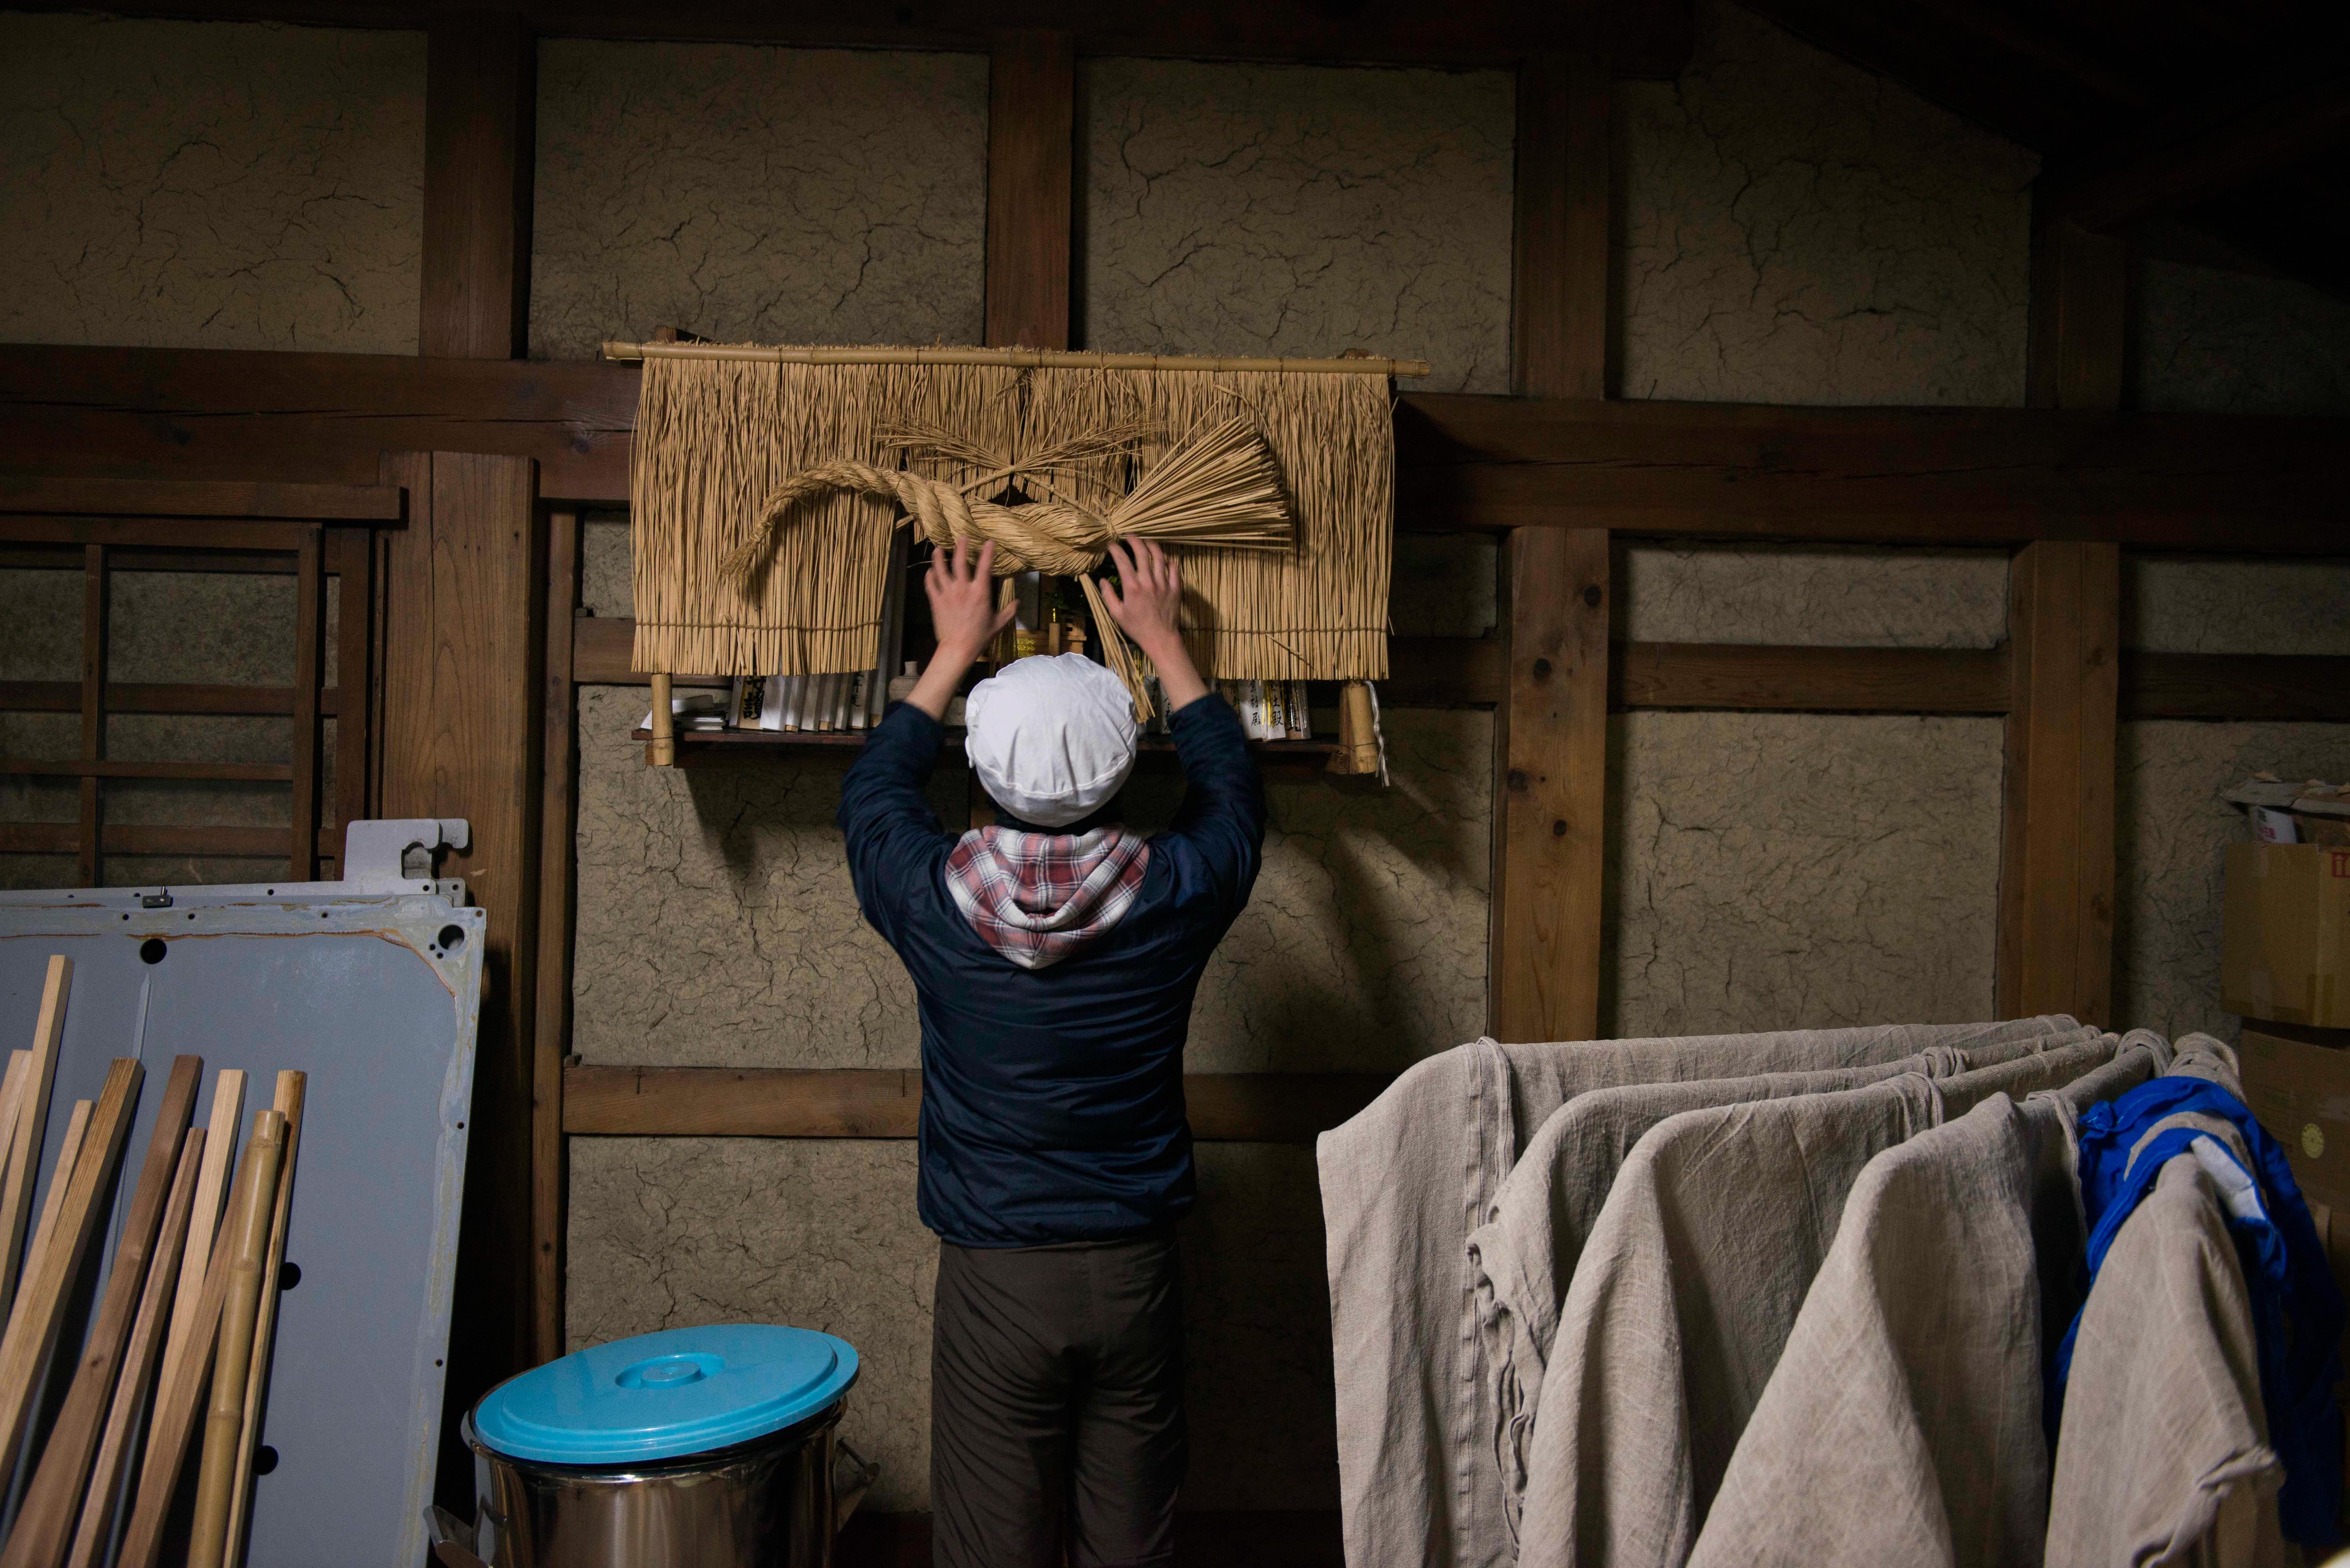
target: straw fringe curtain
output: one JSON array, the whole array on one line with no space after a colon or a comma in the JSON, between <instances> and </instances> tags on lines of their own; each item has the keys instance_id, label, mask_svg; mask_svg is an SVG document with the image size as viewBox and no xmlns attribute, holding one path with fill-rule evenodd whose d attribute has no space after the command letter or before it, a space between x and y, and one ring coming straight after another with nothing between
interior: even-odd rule
<instances>
[{"instance_id":1,"label":"straw fringe curtain","mask_svg":"<svg viewBox=\"0 0 2350 1568\"><path fill-rule=\"evenodd\" d=\"M1392 546L1394 454L1389 386L1384 376L1303 372L844 364L806 365L714 358L649 360L644 369L632 478L637 628L633 663L640 670L720 675L847 671L874 666L894 512L887 503L840 493L798 507L749 593L723 578L719 568L777 483L794 473L841 457L962 483L984 471L884 444L889 431L910 426L948 430L986 452L1032 451L1111 424L1145 419L1169 441L1238 412L1256 425L1281 468L1296 515L1295 552L1179 546L1187 590L1183 621L1187 646L1208 679L1380 680L1388 675L1387 610ZM1053 477L1068 499L1105 514L1167 449L1159 444Z\"/></svg>"}]
</instances>

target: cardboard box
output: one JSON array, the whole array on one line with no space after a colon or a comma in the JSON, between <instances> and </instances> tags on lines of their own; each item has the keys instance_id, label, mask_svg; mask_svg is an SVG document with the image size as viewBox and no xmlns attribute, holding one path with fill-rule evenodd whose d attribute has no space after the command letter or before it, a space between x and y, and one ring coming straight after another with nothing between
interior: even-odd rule
<instances>
[{"instance_id":1,"label":"cardboard box","mask_svg":"<svg viewBox=\"0 0 2350 1568\"><path fill-rule=\"evenodd\" d=\"M2241 1033L2238 1051L2247 1104L2263 1127L2285 1149L2297 1181L2312 1202L2350 1210L2350 1031L2291 1030L2283 1034L2248 1021Z\"/></svg>"},{"instance_id":2,"label":"cardboard box","mask_svg":"<svg viewBox=\"0 0 2350 1568\"><path fill-rule=\"evenodd\" d=\"M2238 843L2227 846L2222 940L2221 1002L2227 1010L2251 1019L2325 1028L2350 1028L2350 847L2299 844Z\"/></svg>"}]
</instances>

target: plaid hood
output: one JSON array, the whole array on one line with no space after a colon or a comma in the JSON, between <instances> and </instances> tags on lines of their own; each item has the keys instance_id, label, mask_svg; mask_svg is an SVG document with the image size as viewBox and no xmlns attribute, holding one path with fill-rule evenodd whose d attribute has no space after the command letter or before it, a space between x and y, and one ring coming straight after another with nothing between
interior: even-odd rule
<instances>
[{"instance_id":1,"label":"plaid hood","mask_svg":"<svg viewBox=\"0 0 2350 1568\"><path fill-rule=\"evenodd\" d=\"M958 908L981 939L1014 964L1032 971L1055 964L1116 927L1139 893L1149 853L1144 839L1113 824L1079 835L1026 832L995 826L973 829L963 835L945 863L946 884Z\"/></svg>"}]
</instances>

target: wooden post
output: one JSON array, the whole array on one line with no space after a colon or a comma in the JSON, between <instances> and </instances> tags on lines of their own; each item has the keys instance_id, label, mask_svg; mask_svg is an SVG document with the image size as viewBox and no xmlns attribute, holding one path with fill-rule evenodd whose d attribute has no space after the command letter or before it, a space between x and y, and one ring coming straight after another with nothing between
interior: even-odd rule
<instances>
[{"instance_id":1,"label":"wooden post","mask_svg":"<svg viewBox=\"0 0 2350 1568\"><path fill-rule=\"evenodd\" d=\"M1598 1033L1608 661L1609 538L1606 529L1519 528L1509 536L1503 564L1506 683L1496 709L1488 1028L1503 1040L1585 1039ZM1513 387L1523 396L1600 398L1606 394L1609 261L1609 119L1605 63L1578 56L1530 57L1520 69Z\"/></svg>"},{"instance_id":2,"label":"wooden post","mask_svg":"<svg viewBox=\"0 0 2350 1568\"><path fill-rule=\"evenodd\" d=\"M1997 1007L2003 1017L2063 1012L2100 1025L2110 1022L2115 871L2116 747L2118 700L2119 550L2107 543L2043 542L2019 552L2011 567L2011 711L2008 721Z\"/></svg>"},{"instance_id":3,"label":"wooden post","mask_svg":"<svg viewBox=\"0 0 2350 1568\"><path fill-rule=\"evenodd\" d=\"M499 359L525 357L535 140L535 37L519 14L485 11L436 13L429 22L420 352L428 356Z\"/></svg>"},{"instance_id":4,"label":"wooden post","mask_svg":"<svg viewBox=\"0 0 2350 1568\"><path fill-rule=\"evenodd\" d=\"M295 669L292 693L292 768L288 879L298 882L313 880L317 873L318 832L321 732L318 695L323 658L324 592L324 530L312 524L302 528L296 560L296 601Z\"/></svg>"},{"instance_id":5,"label":"wooden post","mask_svg":"<svg viewBox=\"0 0 2350 1568\"><path fill-rule=\"evenodd\" d=\"M2119 549L2111 544L2044 540L2019 551L2011 566L2011 704L2008 717L1996 1002L2002 1016L2056 1012L2101 1024L2111 1021L2119 657ZM2039 223L2034 234L2028 396L2036 407L2117 410L2124 392L2128 241L2059 220Z\"/></svg>"},{"instance_id":6,"label":"wooden post","mask_svg":"<svg viewBox=\"0 0 2350 1568\"><path fill-rule=\"evenodd\" d=\"M109 564L106 545L92 544L85 546L85 595L82 625L81 718L80 752L83 762L95 762L105 757L105 690L109 655ZM100 779L93 774L79 779L78 874L82 887L100 886L104 803Z\"/></svg>"},{"instance_id":7,"label":"wooden post","mask_svg":"<svg viewBox=\"0 0 2350 1568\"><path fill-rule=\"evenodd\" d=\"M537 977L532 1110L532 1209L533 1320L535 1359L543 1363L564 1354L564 1241L567 1155L562 1126L563 1068L570 1040L572 899L574 891L577 753L573 648L579 588L580 522L577 512L560 511L550 518L547 587Z\"/></svg>"},{"instance_id":8,"label":"wooden post","mask_svg":"<svg viewBox=\"0 0 2350 1568\"><path fill-rule=\"evenodd\" d=\"M1074 130L1074 48L1070 33L1014 29L994 34L991 51L984 331L988 345L1063 349L1070 346L1070 284L1073 234Z\"/></svg>"},{"instance_id":9,"label":"wooden post","mask_svg":"<svg viewBox=\"0 0 2350 1568\"><path fill-rule=\"evenodd\" d=\"M453 1436L458 1417L490 1384L533 1364L532 1129L542 772L546 532L536 512L535 463L525 458L442 452L389 454L385 472L411 493L408 526L390 533L386 563L382 814L390 817L464 817L472 824L469 848L449 854L446 874L466 877L473 902L487 911L486 963L444 1411L443 1471L452 1507L470 1497L471 1457Z\"/></svg>"}]
</instances>

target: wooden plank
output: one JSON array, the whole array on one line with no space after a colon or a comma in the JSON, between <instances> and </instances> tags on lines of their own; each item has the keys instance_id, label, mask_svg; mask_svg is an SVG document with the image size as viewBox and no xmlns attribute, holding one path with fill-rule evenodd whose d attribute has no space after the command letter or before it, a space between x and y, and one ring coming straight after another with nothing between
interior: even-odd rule
<instances>
[{"instance_id":1,"label":"wooden plank","mask_svg":"<svg viewBox=\"0 0 2350 1568\"><path fill-rule=\"evenodd\" d=\"M482 999L459 1270L452 1314L467 1331L452 1338L445 1407L448 1463L458 1462L454 1421L491 1384L530 1365L535 1353L532 1216L532 1113L545 649L546 532L536 516L533 465L516 458L445 452L391 455L390 467L414 475L409 528L386 536L381 812L386 817L463 816L473 825L470 847L446 855L447 875L466 877L475 902L487 911L488 982Z\"/></svg>"},{"instance_id":2,"label":"wooden plank","mask_svg":"<svg viewBox=\"0 0 2350 1568\"><path fill-rule=\"evenodd\" d=\"M428 28L423 221L419 344L422 355L462 358L517 359L526 355L534 146L536 41L530 23L514 12L454 10L432 13Z\"/></svg>"},{"instance_id":3,"label":"wooden plank","mask_svg":"<svg viewBox=\"0 0 2350 1568\"><path fill-rule=\"evenodd\" d=\"M286 1121L285 1145L261 1276L250 1367L242 1392L241 1432L224 1543L224 1561L242 1566L246 1554L255 1459L272 1369L275 1324L288 1234L307 1094L307 1074L282 1070L277 1075L273 1106Z\"/></svg>"},{"instance_id":4,"label":"wooden plank","mask_svg":"<svg viewBox=\"0 0 2350 1568\"><path fill-rule=\"evenodd\" d=\"M68 1553L118 1374L122 1366L161 1228L202 1076L202 1058L182 1054L173 1063L108 1274L106 1286L67 1395L40 1450L40 1459L0 1557L0 1568L56 1568Z\"/></svg>"},{"instance_id":5,"label":"wooden plank","mask_svg":"<svg viewBox=\"0 0 2350 1568\"><path fill-rule=\"evenodd\" d=\"M1072 36L1068 32L1026 29L1000 32L991 40L984 327L986 344L1061 349L1070 347L1070 280L1073 251L1074 57Z\"/></svg>"},{"instance_id":6,"label":"wooden plank","mask_svg":"<svg viewBox=\"0 0 2350 1568\"><path fill-rule=\"evenodd\" d=\"M1687 0L1540 5L1529 0L1474 0L1446 6L1333 7L1308 0L1227 0L1212 5L1165 0L1111 7L1069 0L1002 0L988 5L931 8L843 6L806 0L746 7L731 0L691 0L652 8L637 0L590 0L586 5L535 0L518 9L541 32L557 36L976 52L1003 27L1051 28L1076 34L1082 54L1170 57L1507 66L1528 48L1559 48L1599 34L1622 72L1665 78L1678 74L1690 49L1694 25ZM415 9L380 0L145 0L140 14L387 28L414 27Z\"/></svg>"},{"instance_id":7,"label":"wooden plank","mask_svg":"<svg viewBox=\"0 0 2350 1568\"><path fill-rule=\"evenodd\" d=\"M2127 650L2121 655L2119 704L2123 718L2338 722L2350 721L2350 658L2317 656L2222 655Z\"/></svg>"},{"instance_id":8,"label":"wooden plank","mask_svg":"<svg viewBox=\"0 0 2350 1568\"><path fill-rule=\"evenodd\" d=\"M396 524L402 516L403 499L397 490L371 484L298 483L42 476L0 476L0 513L166 517L327 520Z\"/></svg>"},{"instance_id":9,"label":"wooden plank","mask_svg":"<svg viewBox=\"0 0 2350 1568\"><path fill-rule=\"evenodd\" d=\"M2267 61L2253 77L2220 84L2099 148L2045 170L2033 183L2034 209L2045 219L2062 219L2093 232L2112 233L2146 218L2183 210L2313 154L2329 151L2350 134L2350 78L2321 49L2312 60Z\"/></svg>"},{"instance_id":10,"label":"wooden plank","mask_svg":"<svg viewBox=\"0 0 2350 1568\"><path fill-rule=\"evenodd\" d=\"M11 469L158 479L236 479L257 472L334 483L378 484L385 450L458 450L537 457L544 466L544 492L578 499L626 502L628 438L634 420L639 369L592 361L548 362L421 358L412 356L13 346L0 358L0 464Z\"/></svg>"},{"instance_id":11,"label":"wooden plank","mask_svg":"<svg viewBox=\"0 0 2350 1568\"><path fill-rule=\"evenodd\" d=\"M537 979L532 1086L532 1228L534 1359L544 1363L564 1354L564 1247L567 1161L563 1126L564 1064L571 1047L572 916L575 871L577 748L573 661L579 587L580 523L576 512L557 511L550 520L545 687Z\"/></svg>"},{"instance_id":12,"label":"wooden plank","mask_svg":"<svg viewBox=\"0 0 2350 1568\"><path fill-rule=\"evenodd\" d=\"M358 530L333 530L330 547L338 598L337 664L337 687L321 691L322 711L336 715L336 807L333 820L338 836L348 823L368 818L372 773L369 764L371 664L374 644L370 630L373 587L373 544L368 535ZM340 704L340 691L346 686L355 694L348 713Z\"/></svg>"},{"instance_id":13,"label":"wooden plank","mask_svg":"<svg viewBox=\"0 0 2350 1568\"><path fill-rule=\"evenodd\" d=\"M918 1130L921 1074L915 1070L815 1070L574 1066L565 1072L565 1129L573 1136L715 1136L876 1138L912 1138ZM1387 1075L1361 1074L1185 1075L1185 1093L1194 1137L1205 1141L1305 1142L1357 1112L1386 1086Z\"/></svg>"},{"instance_id":14,"label":"wooden plank","mask_svg":"<svg viewBox=\"0 0 2350 1568\"><path fill-rule=\"evenodd\" d=\"M289 780L292 769L286 764L263 763L231 763L64 759L53 760L0 758L0 774L92 778L202 779L254 782Z\"/></svg>"},{"instance_id":15,"label":"wooden plank","mask_svg":"<svg viewBox=\"0 0 2350 1568\"><path fill-rule=\"evenodd\" d=\"M2061 1012L2097 1024L2110 1022L2119 620L2119 556L2111 545L2043 544L2020 553L2011 571L2012 708L2008 723L1997 1001L2002 1017Z\"/></svg>"},{"instance_id":16,"label":"wooden plank","mask_svg":"<svg viewBox=\"0 0 2350 1568\"><path fill-rule=\"evenodd\" d=\"M42 1208L40 1218L26 1245L22 1279L29 1280L40 1274L43 1260L58 1232L58 1219L85 1137L95 1102L77 1099L69 1114Z\"/></svg>"},{"instance_id":17,"label":"wooden plank","mask_svg":"<svg viewBox=\"0 0 2350 1568\"><path fill-rule=\"evenodd\" d=\"M1607 396L1610 189L1609 79L1605 65L1588 53L1530 55L1518 70L1513 301L1513 386L1521 395L1596 400Z\"/></svg>"},{"instance_id":18,"label":"wooden plank","mask_svg":"<svg viewBox=\"0 0 2350 1568\"><path fill-rule=\"evenodd\" d=\"M1912 713L2005 713L2011 700L2006 650L1629 643L1617 646L1611 672L1611 704L1617 709L1708 709L1752 711L1830 711Z\"/></svg>"},{"instance_id":19,"label":"wooden plank","mask_svg":"<svg viewBox=\"0 0 2350 1568\"><path fill-rule=\"evenodd\" d=\"M0 541L21 543L66 543L78 545L147 546L293 551L296 546L298 525L285 523L203 519L182 520L0 514Z\"/></svg>"},{"instance_id":20,"label":"wooden plank","mask_svg":"<svg viewBox=\"0 0 2350 1568\"><path fill-rule=\"evenodd\" d=\"M57 1062L70 998L73 963L66 955L51 955L47 967L42 999L31 1041L23 1088L7 1129L5 1176L0 1176L0 1323L5 1323L13 1313L46 1137L47 1111L53 1094ZM61 1173L70 1172L71 1158L64 1158L57 1168ZM53 1178L54 1186L62 1189L63 1180Z\"/></svg>"},{"instance_id":21,"label":"wooden plank","mask_svg":"<svg viewBox=\"0 0 2350 1568\"><path fill-rule=\"evenodd\" d=\"M153 1261L141 1291L138 1313L125 1351L121 1372L110 1400L107 1422L92 1467L86 1500L67 1561L67 1568L100 1568L111 1538L120 1485L138 1426L143 1417L163 1345L166 1321L179 1276L206 1142L205 1129L190 1127L185 1134Z\"/></svg>"},{"instance_id":22,"label":"wooden plank","mask_svg":"<svg viewBox=\"0 0 2350 1568\"><path fill-rule=\"evenodd\" d=\"M2130 246L2126 237L2092 232L2074 223L2059 219L2040 222L2034 228L2027 379L2027 399L2035 408L2111 410L2120 406L2125 369Z\"/></svg>"},{"instance_id":23,"label":"wooden plank","mask_svg":"<svg viewBox=\"0 0 2350 1568\"><path fill-rule=\"evenodd\" d=\"M294 688L209 683L128 683L109 681L106 691L106 710L109 713L284 716L294 712ZM0 681L0 711L78 712L81 689L78 681ZM318 711L323 717L338 713L340 691L335 687L318 690ZM119 575L120 566L109 559L109 575Z\"/></svg>"},{"instance_id":24,"label":"wooden plank","mask_svg":"<svg viewBox=\"0 0 2350 1568\"><path fill-rule=\"evenodd\" d=\"M321 722L317 696L324 655L324 541L322 529L313 526L303 531L296 587L296 595L294 703L291 727L292 750L287 877L294 881L315 879L319 818Z\"/></svg>"},{"instance_id":25,"label":"wooden plank","mask_svg":"<svg viewBox=\"0 0 2350 1568\"><path fill-rule=\"evenodd\" d=\"M0 1486L14 1479L33 1405L42 1386L74 1285L105 1215L104 1194L110 1189L131 1122L141 1070L135 1059L117 1058L112 1063L57 1218L57 1229L42 1251L37 1272L28 1274L0 1345Z\"/></svg>"},{"instance_id":26,"label":"wooden plank","mask_svg":"<svg viewBox=\"0 0 2350 1568\"><path fill-rule=\"evenodd\" d=\"M1609 556L1607 535L1600 530L1523 530L1513 535L1506 556L1510 613L1507 689L1497 711L1489 1026L1496 1037L1514 1041L1589 1039L1597 1034L1605 804Z\"/></svg>"}]
</instances>

